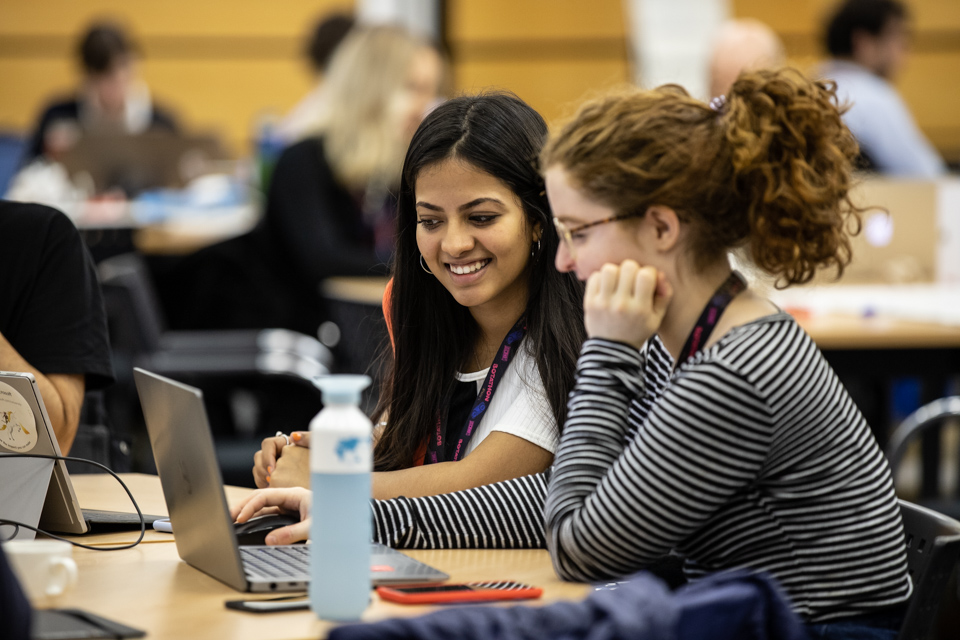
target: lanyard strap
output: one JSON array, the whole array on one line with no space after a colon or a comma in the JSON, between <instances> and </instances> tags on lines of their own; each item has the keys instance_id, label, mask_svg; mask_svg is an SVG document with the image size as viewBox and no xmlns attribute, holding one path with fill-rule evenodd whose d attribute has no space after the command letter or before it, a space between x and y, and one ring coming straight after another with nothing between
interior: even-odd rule
<instances>
[{"instance_id":1,"label":"lanyard strap","mask_svg":"<svg viewBox=\"0 0 960 640\"><path fill-rule=\"evenodd\" d=\"M475 430L489 406L502 378L510 364L517 350L517 346L526 333L526 317L521 317L503 340L491 365L464 425L460 430L455 449L450 457L454 461L461 459ZM447 460L446 450L448 441L452 444L451 436L448 432L449 425L446 425L451 401L447 398L442 407L435 426L435 433L428 443L424 464L430 464Z\"/></svg>"},{"instance_id":2,"label":"lanyard strap","mask_svg":"<svg viewBox=\"0 0 960 640\"><path fill-rule=\"evenodd\" d=\"M718 322L720 317L733 298L747 288L745 280L737 271L733 271L730 275L719 287L708 302L687 339L681 351L677 366L685 362L699 351L702 345L705 344Z\"/></svg>"}]
</instances>

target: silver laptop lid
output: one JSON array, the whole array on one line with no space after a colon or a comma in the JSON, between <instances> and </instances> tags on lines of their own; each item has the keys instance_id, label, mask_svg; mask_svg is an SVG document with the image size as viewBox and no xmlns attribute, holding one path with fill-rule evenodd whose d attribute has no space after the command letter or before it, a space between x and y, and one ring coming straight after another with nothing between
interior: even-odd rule
<instances>
[{"instance_id":1,"label":"silver laptop lid","mask_svg":"<svg viewBox=\"0 0 960 640\"><path fill-rule=\"evenodd\" d=\"M179 555L187 563L240 591L246 591L248 587L242 564L202 397L200 390L135 367L134 376L168 511L175 534L175 541Z\"/></svg>"},{"instance_id":2,"label":"silver laptop lid","mask_svg":"<svg viewBox=\"0 0 960 640\"><path fill-rule=\"evenodd\" d=\"M198 389L135 367L134 375L180 557L190 565L241 591L297 591L306 589L309 576L271 577L246 574L225 495L201 393ZM375 543L372 547L371 578L374 584L399 584L440 582L450 578L447 574L395 550ZM258 550L265 556L284 555L289 549L274 547L246 547L247 551ZM318 552L311 544L309 552Z\"/></svg>"}]
</instances>

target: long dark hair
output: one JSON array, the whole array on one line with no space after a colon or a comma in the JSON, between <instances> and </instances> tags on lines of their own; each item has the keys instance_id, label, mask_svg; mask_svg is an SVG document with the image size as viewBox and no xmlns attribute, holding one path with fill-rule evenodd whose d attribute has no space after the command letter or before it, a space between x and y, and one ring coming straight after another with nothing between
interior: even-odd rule
<instances>
[{"instance_id":1,"label":"long dark hair","mask_svg":"<svg viewBox=\"0 0 960 640\"><path fill-rule=\"evenodd\" d=\"M566 400L573 385L577 357L585 335L582 319L582 285L570 274L557 273L552 264L559 242L538 168L538 157L548 131L540 115L514 95L502 93L458 97L439 106L423 121L411 141L403 166L398 204L397 245L393 268L394 281L390 310L395 346L392 354L386 353L388 364L376 415L388 415L388 424L378 439L374 454L375 470L386 471L410 467L437 420L441 402L453 388L455 376L473 349L480 330L467 308L460 305L433 275L422 270L416 236L415 183L423 169L450 158L461 160L501 180L516 194L531 225L539 224L543 232L527 271L530 279L525 343L535 359L558 429L566 418Z\"/></svg>"}]
</instances>

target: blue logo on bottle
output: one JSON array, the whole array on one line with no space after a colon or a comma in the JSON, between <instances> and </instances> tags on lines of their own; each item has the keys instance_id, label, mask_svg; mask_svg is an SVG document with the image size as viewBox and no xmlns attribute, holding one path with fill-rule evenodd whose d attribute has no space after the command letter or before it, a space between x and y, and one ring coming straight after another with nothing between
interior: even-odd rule
<instances>
[{"instance_id":1,"label":"blue logo on bottle","mask_svg":"<svg viewBox=\"0 0 960 640\"><path fill-rule=\"evenodd\" d=\"M355 438L346 438L338 440L335 451L338 459L342 462L362 463L360 451L358 450L362 439L353 437ZM346 458L349 453L350 459Z\"/></svg>"}]
</instances>

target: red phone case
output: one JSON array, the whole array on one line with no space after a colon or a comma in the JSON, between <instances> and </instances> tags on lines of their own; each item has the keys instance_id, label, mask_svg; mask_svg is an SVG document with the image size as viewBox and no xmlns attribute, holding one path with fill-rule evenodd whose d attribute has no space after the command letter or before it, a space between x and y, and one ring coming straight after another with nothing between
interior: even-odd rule
<instances>
[{"instance_id":1,"label":"red phone case","mask_svg":"<svg viewBox=\"0 0 960 640\"><path fill-rule=\"evenodd\" d=\"M451 584L433 585L437 587L465 586L473 588L462 591L421 591L417 593L405 593L402 587L379 586L376 590L379 596L384 600L404 604L431 604L462 603L486 601L536 599L542 595L542 588L522 584L519 588L504 589L484 588L488 583L463 583L461 584ZM417 589L425 589L425 585L416 585Z\"/></svg>"}]
</instances>

